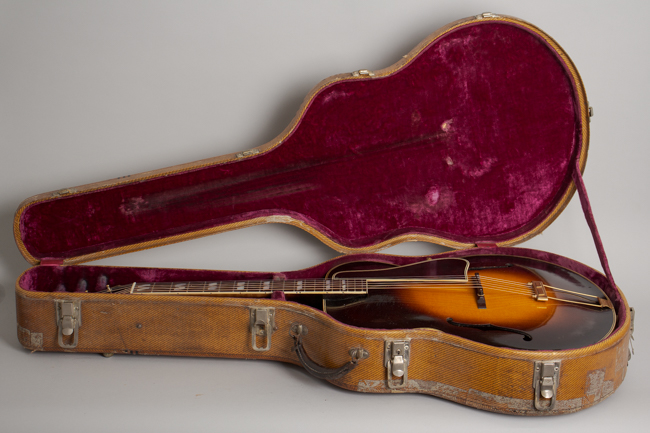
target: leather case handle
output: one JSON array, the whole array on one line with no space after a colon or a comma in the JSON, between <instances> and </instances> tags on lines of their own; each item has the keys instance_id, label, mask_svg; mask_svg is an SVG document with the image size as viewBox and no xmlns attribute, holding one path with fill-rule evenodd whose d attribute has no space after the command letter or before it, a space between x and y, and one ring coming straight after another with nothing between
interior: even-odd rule
<instances>
[{"instance_id":1,"label":"leather case handle","mask_svg":"<svg viewBox=\"0 0 650 433\"><path fill-rule=\"evenodd\" d=\"M333 380L341 378L355 368L358 364L359 360L367 358L369 355L367 351L361 348L354 348L349 350L352 360L338 368L327 368L320 365L313 361L306 353L302 343L302 337L307 333L307 329L304 325L294 324L292 327L292 336L294 340L294 345L292 349L296 354L302 366L312 375L320 379Z\"/></svg>"}]
</instances>

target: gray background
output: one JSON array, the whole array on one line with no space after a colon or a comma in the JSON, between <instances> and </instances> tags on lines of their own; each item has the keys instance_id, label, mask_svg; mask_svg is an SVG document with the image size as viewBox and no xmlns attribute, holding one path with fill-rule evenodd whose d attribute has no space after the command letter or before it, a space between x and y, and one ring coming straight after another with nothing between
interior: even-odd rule
<instances>
[{"instance_id":1,"label":"gray background","mask_svg":"<svg viewBox=\"0 0 650 433\"><path fill-rule=\"evenodd\" d=\"M327 431L343 429L361 431L437 430L528 431L624 431L647 424L650 381L647 373L649 342L647 337L649 289L645 285L648 207L649 67L649 2L545 1L372 1L267 2L145 1L82 2L62 1L0 1L0 431ZM581 413L553 418L535 419L492 414L424 395L367 395L344 391L309 376L300 368L273 362L183 358L118 356L108 359L93 354L28 353L17 342L13 286L18 275L28 267L13 243L12 222L17 205L30 195L253 148L273 138L289 123L307 92L324 77L363 68L378 69L392 64L434 30L451 21L486 11L514 15L533 23L554 37L571 56L582 75L595 114L585 182L616 281L637 311L636 356L632 359L626 380L612 397ZM267 225L99 261L104 264L278 271L307 267L338 255L307 234L291 226ZM555 252L601 268L576 197L552 227L523 246ZM431 254L444 248L416 243L398 245L385 252L397 254Z\"/></svg>"}]
</instances>

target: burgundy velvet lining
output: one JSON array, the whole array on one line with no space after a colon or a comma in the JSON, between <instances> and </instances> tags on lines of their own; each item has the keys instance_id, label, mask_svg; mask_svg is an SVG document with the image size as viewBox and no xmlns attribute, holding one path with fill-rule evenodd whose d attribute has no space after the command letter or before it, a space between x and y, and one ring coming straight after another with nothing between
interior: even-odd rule
<instances>
[{"instance_id":1,"label":"burgundy velvet lining","mask_svg":"<svg viewBox=\"0 0 650 433\"><path fill-rule=\"evenodd\" d=\"M259 279L300 279L324 277L330 269L342 263L370 260L401 265L425 260L427 256L419 257L395 256L376 254L355 254L336 258L307 269L278 273L197 270L158 268L134 268L91 266L39 266L28 269L18 283L23 290L43 292L79 292L85 286L90 293L105 289L106 282L112 286L137 282L204 281ZM602 289L616 306L617 318L617 329L624 323L627 313L617 288L610 285L608 278L599 272L577 261L554 254L536 250L517 248L477 248L469 250L458 250L432 256L434 258L486 255L504 255L525 257L538 260L566 268L579 274L590 280Z\"/></svg>"},{"instance_id":2,"label":"burgundy velvet lining","mask_svg":"<svg viewBox=\"0 0 650 433\"><path fill-rule=\"evenodd\" d=\"M574 83L562 60L541 37L517 25L496 20L459 27L430 44L405 68L389 77L338 82L325 87L314 97L295 130L274 150L252 158L93 192L58 198L31 205L20 216L20 233L27 251L34 257L66 258L200 230L262 216L288 215L308 223L341 245L358 248L370 246L402 234L417 233L468 243L505 241L529 232L547 217L570 186L573 161L577 160L582 136Z\"/></svg>"}]
</instances>

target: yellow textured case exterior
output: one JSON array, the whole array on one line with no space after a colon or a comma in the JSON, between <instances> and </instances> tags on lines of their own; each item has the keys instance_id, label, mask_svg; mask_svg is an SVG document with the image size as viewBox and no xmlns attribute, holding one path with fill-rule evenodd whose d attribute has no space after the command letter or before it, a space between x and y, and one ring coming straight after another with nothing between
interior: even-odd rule
<instances>
[{"instance_id":1,"label":"yellow textured case exterior","mask_svg":"<svg viewBox=\"0 0 650 433\"><path fill-rule=\"evenodd\" d=\"M336 368L350 361L349 349L364 348L370 356L360 361L354 370L331 383L346 389L374 393L407 392L428 394L489 411L526 415L548 415L572 412L588 407L612 394L625 377L628 358L630 314L620 329L598 344L579 349L560 351L526 351L493 347L450 335L434 329L382 330L355 328L336 321L322 312L293 302L247 298L219 298L130 295L117 298L99 294L44 293L23 290L17 283L16 290L18 333L22 346L32 350L195 356L274 360L299 364L290 330L298 323L309 329L302 342L310 358L324 367ZM534 361L561 361L557 401L552 411L542 411L534 409ZM72 351L58 346L55 300L81 300L82 325L79 329L79 345ZM411 348L407 382L405 388L391 389L387 387L384 349L386 340L410 340ZM275 307L275 330L271 338L271 349L265 353L252 349L249 321L251 307Z\"/></svg>"}]
</instances>

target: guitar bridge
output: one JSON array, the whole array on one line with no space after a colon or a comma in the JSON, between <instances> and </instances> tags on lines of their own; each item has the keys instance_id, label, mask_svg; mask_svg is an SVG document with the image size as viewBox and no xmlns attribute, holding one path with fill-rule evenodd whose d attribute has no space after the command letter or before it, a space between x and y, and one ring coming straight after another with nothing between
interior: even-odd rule
<instances>
[{"instance_id":1,"label":"guitar bridge","mask_svg":"<svg viewBox=\"0 0 650 433\"><path fill-rule=\"evenodd\" d=\"M476 284L475 288L477 299L477 307L480 309L487 309L486 304L484 291L481 283L479 274L477 271L475 274L475 284Z\"/></svg>"},{"instance_id":2,"label":"guitar bridge","mask_svg":"<svg viewBox=\"0 0 650 433\"><path fill-rule=\"evenodd\" d=\"M548 299L547 293L543 283L540 281L534 281L530 283L529 283L532 287L534 291L534 298L538 301L546 302Z\"/></svg>"}]
</instances>

